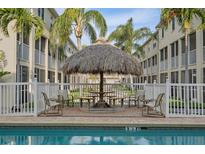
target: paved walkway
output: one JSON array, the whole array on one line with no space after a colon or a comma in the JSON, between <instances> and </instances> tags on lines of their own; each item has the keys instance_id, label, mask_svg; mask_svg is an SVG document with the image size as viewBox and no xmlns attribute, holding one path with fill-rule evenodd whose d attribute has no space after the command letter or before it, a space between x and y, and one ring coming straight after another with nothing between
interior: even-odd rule
<instances>
[{"instance_id":1,"label":"paved walkway","mask_svg":"<svg viewBox=\"0 0 205 154\"><path fill-rule=\"evenodd\" d=\"M77 108L73 108L69 109L64 109L64 115L62 116L54 116L44 117L46 116L42 115L39 117L0 117L0 126L114 126L119 126L148 127L204 127L205 129L205 118L170 118L148 117L142 117L141 114L141 110L136 108L131 108L111 113L91 113L86 110L82 110Z\"/></svg>"}]
</instances>

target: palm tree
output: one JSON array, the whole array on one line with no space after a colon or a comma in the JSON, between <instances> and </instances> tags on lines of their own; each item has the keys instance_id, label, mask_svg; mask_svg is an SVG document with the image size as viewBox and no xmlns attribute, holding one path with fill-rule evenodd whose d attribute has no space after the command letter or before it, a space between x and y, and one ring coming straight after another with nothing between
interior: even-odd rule
<instances>
[{"instance_id":1,"label":"palm tree","mask_svg":"<svg viewBox=\"0 0 205 154\"><path fill-rule=\"evenodd\" d=\"M9 32L8 28L10 23L14 21L14 25L12 25L13 31L16 32L21 33L23 30L24 34L25 35L29 35L33 27L35 31L35 38L37 39L43 34L44 24L40 17L37 16L33 14L26 9L22 8L0 8L0 27L4 35L8 37L9 36ZM17 59L17 72L19 72L20 68L19 64L19 60ZM19 82L19 78L17 75L17 82ZM16 57L18 58L18 56Z\"/></svg>"},{"instance_id":2,"label":"palm tree","mask_svg":"<svg viewBox=\"0 0 205 154\"><path fill-rule=\"evenodd\" d=\"M29 35L33 27L35 30L35 35L36 39L40 37L43 33L43 22L40 17L37 16L33 14L24 8L0 8L0 27L2 31L5 36L9 36L8 25L13 21L15 21L15 23L13 27L12 27L15 32L22 32L22 30L24 31L25 35Z\"/></svg>"},{"instance_id":3,"label":"palm tree","mask_svg":"<svg viewBox=\"0 0 205 154\"><path fill-rule=\"evenodd\" d=\"M175 17L178 22L178 23L181 27L181 29L183 32L185 36L185 50L186 56L185 73L185 83L187 83L189 82L188 65L188 35L190 32L191 28L191 24L194 17L201 19L202 22L201 23L198 27L200 29L204 29L205 27L205 11L204 9L194 8L167 8L161 10L161 26L167 28L169 24L172 20Z\"/></svg>"},{"instance_id":4,"label":"palm tree","mask_svg":"<svg viewBox=\"0 0 205 154\"><path fill-rule=\"evenodd\" d=\"M130 54L133 54L139 57L143 56L144 54L141 47L140 46L140 41L141 41L149 36L152 36L152 33L149 28L145 27L138 29L134 30L133 20L131 17L124 25L120 25L109 35L108 40L113 41L114 41L114 45L120 48L124 51Z\"/></svg>"},{"instance_id":5,"label":"palm tree","mask_svg":"<svg viewBox=\"0 0 205 154\"><path fill-rule=\"evenodd\" d=\"M114 45L120 48L127 53L138 57L139 58L145 55L139 43L144 39L150 36L152 36L152 33L150 29L146 27L134 30L133 20L131 17L124 25L120 25L109 35L108 40L113 41L114 41ZM131 89L133 90L133 79L131 75L130 76Z\"/></svg>"},{"instance_id":6,"label":"palm tree","mask_svg":"<svg viewBox=\"0 0 205 154\"><path fill-rule=\"evenodd\" d=\"M90 38L93 43L97 39L97 34L93 25L94 24L96 28L100 30L100 34L99 32L100 37L104 37L107 31L107 25L105 20L101 13L95 10L86 10L82 8L81 9L69 8L65 9L64 13L56 19L51 30L51 40L53 40L53 42L56 42L56 38L60 38L59 39L60 44L65 44L71 34L74 33L75 36L77 40L77 47L79 51L82 48L81 41L83 34L87 34Z\"/></svg>"}]
</instances>

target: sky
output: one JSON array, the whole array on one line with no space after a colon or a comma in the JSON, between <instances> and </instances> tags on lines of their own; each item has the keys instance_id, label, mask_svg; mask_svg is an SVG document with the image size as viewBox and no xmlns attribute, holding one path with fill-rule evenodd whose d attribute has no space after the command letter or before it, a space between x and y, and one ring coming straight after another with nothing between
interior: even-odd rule
<instances>
[{"instance_id":1,"label":"sky","mask_svg":"<svg viewBox=\"0 0 205 154\"><path fill-rule=\"evenodd\" d=\"M146 27L150 28L154 33L155 29L155 26L159 23L160 17L160 9L154 8L137 8L139 9L131 8L125 8L127 9L121 8L93 8L89 10L97 10L103 15L106 20L108 28L107 37L118 25L123 24L125 24L128 19L133 18L134 27L137 29L137 28ZM90 42L89 38L87 36L83 36L82 40L82 44L89 44ZM57 11L59 15L63 13L64 9L62 8L57 8L56 11ZM75 44L76 42L76 40L74 36L72 34L71 38L74 42Z\"/></svg>"}]
</instances>

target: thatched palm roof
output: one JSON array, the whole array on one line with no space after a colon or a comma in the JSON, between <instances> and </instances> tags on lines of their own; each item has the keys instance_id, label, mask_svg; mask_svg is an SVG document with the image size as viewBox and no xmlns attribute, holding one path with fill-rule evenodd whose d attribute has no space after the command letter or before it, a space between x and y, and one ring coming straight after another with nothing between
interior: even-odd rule
<instances>
[{"instance_id":1,"label":"thatched palm roof","mask_svg":"<svg viewBox=\"0 0 205 154\"><path fill-rule=\"evenodd\" d=\"M141 75L142 71L140 64L137 59L134 58L129 55L118 48L113 46L109 44L103 43L105 44L96 44L89 46L86 47L80 51L74 54L66 60L66 62L63 67L64 74L65 73L69 73L67 74L74 73L88 73L97 74L101 72L104 73L113 73L124 74Z\"/></svg>"}]
</instances>

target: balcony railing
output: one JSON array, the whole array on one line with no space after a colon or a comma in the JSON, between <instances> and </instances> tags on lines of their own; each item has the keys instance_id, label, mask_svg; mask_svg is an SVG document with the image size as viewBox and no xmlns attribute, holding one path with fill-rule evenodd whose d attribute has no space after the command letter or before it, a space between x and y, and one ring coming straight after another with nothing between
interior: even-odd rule
<instances>
[{"instance_id":1,"label":"balcony railing","mask_svg":"<svg viewBox=\"0 0 205 154\"><path fill-rule=\"evenodd\" d=\"M157 65L153 66L152 67L152 74L157 74Z\"/></svg>"},{"instance_id":2,"label":"balcony railing","mask_svg":"<svg viewBox=\"0 0 205 154\"><path fill-rule=\"evenodd\" d=\"M195 64L196 64L196 49L189 51L188 54L188 65ZM186 53L182 53L182 64L180 65L185 66L186 62Z\"/></svg>"},{"instance_id":3,"label":"balcony railing","mask_svg":"<svg viewBox=\"0 0 205 154\"><path fill-rule=\"evenodd\" d=\"M178 68L178 56L174 56L176 57L171 57L171 68L173 69Z\"/></svg>"},{"instance_id":4,"label":"balcony railing","mask_svg":"<svg viewBox=\"0 0 205 154\"><path fill-rule=\"evenodd\" d=\"M163 71L167 70L168 66L168 60L163 60L165 61L161 61L160 64L160 70Z\"/></svg>"},{"instance_id":5,"label":"balcony railing","mask_svg":"<svg viewBox=\"0 0 205 154\"><path fill-rule=\"evenodd\" d=\"M144 68L143 70L143 74L146 75L147 75L147 68Z\"/></svg>"},{"instance_id":6,"label":"balcony railing","mask_svg":"<svg viewBox=\"0 0 205 154\"><path fill-rule=\"evenodd\" d=\"M17 48L18 58L20 58L22 60L28 61L29 59L29 45L22 43L18 41L17 42Z\"/></svg>"},{"instance_id":7,"label":"balcony railing","mask_svg":"<svg viewBox=\"0 0 205 154\"><path fill-rule=\"evenodd\" d=\"M37 49L35 49L35 64L41 65L45 66L45 54L39 50Z\"/></svg>"}]
</instances>

